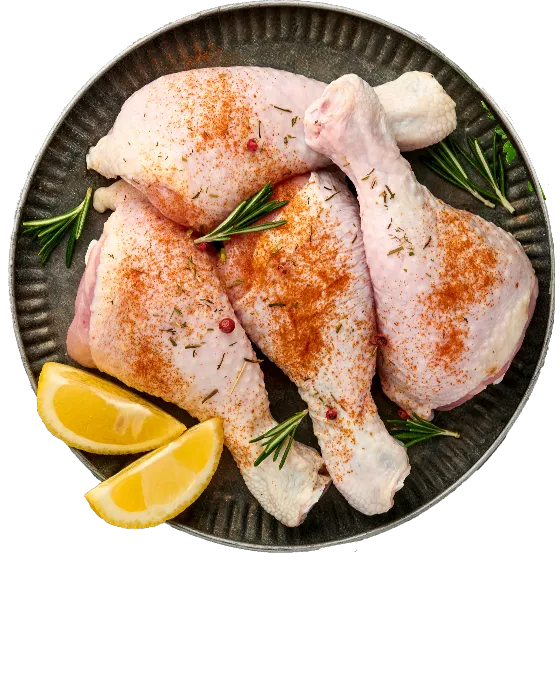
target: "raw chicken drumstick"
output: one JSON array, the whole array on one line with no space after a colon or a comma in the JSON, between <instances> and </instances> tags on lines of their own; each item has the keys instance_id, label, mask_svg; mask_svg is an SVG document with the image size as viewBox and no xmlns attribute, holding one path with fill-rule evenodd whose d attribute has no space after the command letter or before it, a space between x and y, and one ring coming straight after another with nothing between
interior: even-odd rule
<instances>
[{"instance_id":1,"label":"raw chicken drumstick","mask_svg":"<svg viewBox=\"0 0 560 681\"><path fill-rule=\"evenodd\" d=\"M219 265L220 276L237 315L251 340L296 383L302 398L306 401L327 467L335 485L356 509L368 515L385 512L391 508L395 492L400 489L409 470L405 449L388 433L379 416L371 394L371 383L375 371L376 351L373 293L360 232L358 205L339 173L320 171L288 180L275 188L274 198L291 202L265 220L286 219L288 224L273 230L237 236L226 244L226 262Z\"/></svg>"},{"instance_id":2,"label":"raw chicken drumstick","mask_svg":"<svg viewBox=\"0 0 560 681\"><path fill-rule=\"evenodd\" d=\"M90 252L88 263L77 296L75 317L68 334L68 354L86 366L94 366L136 389L175 403L200 420L220 415L224 420L225 442L232 453L249 489L266 510L287 526L295 526L302 522L310 508L315 504L329 483L322 458L312 449L295 441L282 471L270 458L256 468L252 465L262 450L258 443L248 442L276 425L271 416L262 373L251 346L224 292L210 257L197 249L185 230L163 217L135 190L122 181L97 192L95 205L116 210L105 224L103 235Z\"/></svg>"},{"instance_id":3,"label":"raw chicken drumstick","mask_svg":"<svg viewBox=\"0 0 560 681\"><path fill-rule=\"evenodd\" d=\"M311 105L305 115L305 131L308 144L340 165L357 187L366 255L373 283L379 331L388 343L380 347L379 371L383 389L390 398L409 412L414 411L424 417L430 417L433 409L448 409L460 404L503 376L520 346L533 312L537 293L537 281L529 260L518 242L505 231L473 214L453 208L436 198L416 180L408 162L401 156L380 102L373 88L355 75L346 75L330 84L320 99Z\"/></svg>"},{"instance_id":4,"label":"raw chicken drumstick","mask_svg":"<svg viewBox=\"0 0 560 681\"><path fill-rule=\"evenodd\" d=\"M125 102L110 132L91 148L87 157L87 166L110 178L121 177L141 191L162 214L179 223L204 232L220 223L239 202L254 194L267 182L274 184L284 179L330 164L330 160L314 151L305 144L302 118L306 109L324 90L324 84L303 76L268 68L248 67L229 67L194 70L164 76L141 88ZM394 125L394 131L403 149L421 148L441 140L456 127L455 104L431 74L411 72L377 89Z\"/></svg>"}]
</instances>

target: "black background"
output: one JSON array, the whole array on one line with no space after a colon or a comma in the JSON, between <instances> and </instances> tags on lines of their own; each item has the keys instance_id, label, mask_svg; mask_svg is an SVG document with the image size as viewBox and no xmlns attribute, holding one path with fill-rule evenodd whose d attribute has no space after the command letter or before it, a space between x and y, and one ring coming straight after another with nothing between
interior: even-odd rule
<instances>
[{"instance_id":1,"label":"black background","mask_svg":"<svg viewBox=\"0 0 560 681\"><path fill-rule=\"evenodd\" d=\"M501 447L469 481L431 510L405 525L366 541L306 554L293 554L284 560L383 560L402 549L406 560L423 562L430 556L458 552L484 564L531 555L535 561L546 547L536 529L543 498L553 484L550 463L553 453L550 439L543 432L543 418L553 416L553 359L550 355L531 399ZM11 524L28 547L48 546L52 552L82 548L95 555L134 551L145 558L168 551L175 556L251 561L276 559L271 555L243 551L200 540L165 526L139 531L123 530L107 525L93 514L83 496L97 482L68 449L45 430L36 413L34 396L22 369L11 326L8 321L5 389L11 403L10 416L5 420L4 429L17 427L14 453L17 481L25 481L27 490L12 510ZM28 171L43 140L63 108L88 78L129 44L178 17L213 6L209 3L162 3L150 3L148 12L128 10L121 18L115 5L110 13L71 15L71 26L47 4L27 15L15 6L13 20L21 40L5 83L12 108L3 107L12 122L3 130L10 181L5 201L6 242L11 228L11 214ZM555 97L554 73L544 65L551 63L552 31L540 14L490 13L467 5L460 17L445 4L386 3L373 7L369 9L386 20L420 34L462 68L510 112L546 190L553 223L555 199L549 167L557 118L550 100ZM346 2L347 6L368 11L358 3Z\"/></svg>"}]
</instances>

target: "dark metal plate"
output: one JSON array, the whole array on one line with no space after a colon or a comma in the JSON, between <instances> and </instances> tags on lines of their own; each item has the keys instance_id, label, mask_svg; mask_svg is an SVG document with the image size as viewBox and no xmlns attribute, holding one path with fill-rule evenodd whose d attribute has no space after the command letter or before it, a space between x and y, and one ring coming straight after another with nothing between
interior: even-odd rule
<instances>
[{"instance_id":1,"label":"dark metal plate","mask_svg":"<svg viewBox=\"0 0 560 681\"><path fill-rule=\"evenodd\" d=\"M479 105L482 97L500 114L494 102L446 57L417 37L379 20L331 6L284 2L232 6L205 12L168 26L126 50L88 83L65 110L41 150L24 187L16 215L11 258L11 294L14 323L22 358L34 389L42 366L47 361L68 362L65 341L87 244L101 233L105 217L91 212L71 270L67 272L62 253L55 253L47 267L39 266L35 245L18 233L22 219L36 219L59 213L80 201L89 185L96 187L109 183L84 167L87 148L108 132L123 102L139 87L166 73L193 68L224 65L262 65L298 72L327 82L352 71L375 85L392 79L409 70L431 71L457 103L459 132L477 135L490 142L492 124ZM523 146L508 122L499 116L520 154L507 171L510 198L517 209L513 217L501 209L488 210L467 194L439 180L419 163L415 153L409 156L420 180L448 203L479 213L514 234L524 247L538 276L540 291L536 311L524 343L502 383L487 389L462 407L437 416L443 426L462 432L462 439L435 440L410 450L412 470L390 513L369 518L352 509L333 487L328 491L299 528L287 529L262 510L246 489L230 455L225 455L209 488L195 504L171 523L175 527L215 541L246 548L270 550L302 550L364 538L410 519L448 494L486 461L505 436L528 397L543 364L553 318L553 260L550 228L542 197L528 191L528 181L539 186ZM303 406L296 390L277 368L267 362L262 365L275 418L282 419ZM132 458L98 456L74 452L100 480L116 472ZM376 381L373 391L382 415L395 414L395 407L383 396ZM298 431L299 440L317 446L309 424ZM193 422L185 412L173 407L169 410L187 423Z\"/></svg>"}]
</instances>

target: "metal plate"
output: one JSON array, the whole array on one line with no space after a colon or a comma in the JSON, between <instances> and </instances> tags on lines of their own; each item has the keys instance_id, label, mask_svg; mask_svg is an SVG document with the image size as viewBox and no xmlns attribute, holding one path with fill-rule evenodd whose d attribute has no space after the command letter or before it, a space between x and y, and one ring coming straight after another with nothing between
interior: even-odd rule
<instances>
[{"instance_id":1,"label":"metal plate","mask_svg":"<svg viewBox=\"0 0 560 681\"><path fill-rule=\"evenodd\" d=\"M202 13L161 29L125 51L85 85L63 113L40 152L28 178L17 210L11 257L11 296L14 324L22 358L33 387L45 361L69 362L65 348L66 333L71 320L84 254L90 239L99 237L105 217L91 212L71 270L66 269L62 252L56 252L46 268L39 265L35 246L18 232L22 220L54 215L79 202L90 184L96 188L109 182L84 168L87 148L108 132L124 101L141 86L166 73L194 68L233 65L261 65L297 72L328 82L347 72L356 73L375 86L411 70L431 71L456 102L460 134L471 133L490 143L492 124L479 104L484 98L496 112L519 152L517 160L507 169L509 196L517 210L513 217L500 208L492 211L427 171L414 153L408 156L420 180L449 204L476 212L514 234L525 249L538 276L540 291L536 311L523 345L501 384L489 388L461 407L438 416L441 425L462 432L462 439L437 439L413 448L410 452L412 471L389 513L369 518L352 509L332 486L299 528L286 528L262 510L245 487L230 455L225 455L209 488L199 500L171 523L176 528L229 545L262 550L303 550L368 537L408 520L441 499L481 466L500 444L530 394L544 360L553 320L553 266L552 241L546 210L540 195L528 191L528 181L539 186L522 144L491 98L443 55L418 37L377 19L331 6L290 2L230 6ZM273 414L280 420L303 406L295 388L274 365L267 361L263 366ZM115 473L133 458L98 456L74 452L100 480ZM372 389L382 416L395 415L395 407L383 396L376 380ZM298 431L299 440L317 446L309 423ZM184 411L164 405L189 425L193 421Z\"/></svg>"}]
</instances>

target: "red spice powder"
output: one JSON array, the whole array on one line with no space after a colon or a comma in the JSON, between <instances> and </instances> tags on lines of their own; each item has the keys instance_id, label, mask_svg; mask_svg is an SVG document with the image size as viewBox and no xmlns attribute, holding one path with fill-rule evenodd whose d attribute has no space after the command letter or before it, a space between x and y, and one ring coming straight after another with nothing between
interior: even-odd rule
<instances>
[{"instance_id":1,"label":"red spice powder","mask_svg":"<svg viewBox=\"0 0 560 681\"><path fill-rule=\"evenodd\" d=\"M425 312L419 316L419 325L436 329L439 339L434 348L432 364L441 367L448 372L453 370L466 351L466 341L469 331L469 325L466 316L473 313L474 309L484 305L502 278L497 270L498 254L469 224L472 217L469 213L441 204L437 217L438 275L424 302ZM431 206L426 210L434 210Z\"/></svg>"},{"instance_id":2,"label":"red spice powder","mask_svg":"<svg viewBox=\"0 0 560 681\"><path fill-rule=\"evenodd\" d=\"M298 178L277 185L272 198L283 200L290 200L289 204L275 214L268 215L264 220L286 219L289 224L269 232L256 233L237 238L227 244L228 264L244 283L232 289L230 295L235 299L245 296L250 300L249 290L253 289L258 298L263 290L269 293L270 320L266 335L273 347L275 362L289 372L293 380L312 378L323 363L334 330L340 322L340 300L350 283L350 276L341 262L336 240L313 235L313 227L318 221L320 208L315 204L309 205L305 192L300 192L301 184L306 184L307 178Z\"/></svg>"},{"instance_id":3,"label":"red spice powder","mask_svg":"<svg viewBox=\"0 0 560 681\"><path fill-rule=\"evenodd\" d=\"M136 222L130 221L119 228L118 233L126 258L114 266L105 294L113 300L110 309L110 326L117 336L112 354L119 363L118 370L113 373L126 381L129 376L131 386L179 404L185 392L185 379L173 364L173 344L190 331L177 325L177 321L195 320L198 313L199 301L197 295L181 295L178 286L181 282L186 292L191 281L194 291L215 277L211 260L208 255L195 250L191 239L186 238L184 229L166 220L147 205ZM192 270L187 269L190 257L196 268L196 280ZM181 316L168 317L175 308L180 308ZM150 248L146 249L145 235L149 235ZM176 301L179 294L181 302Z\"/></svg>"},{"instance_id":4,"label":"red spice powder","mask_svg":"<svg viewBox=\"0 0 560 681\"><path fill-rule=\"evenodd\" d=\"M165 82L166 92L159 93L155 105L162 100L173 103L165 111L165 137L184 150L190 164L203 166L210 163L224 174L235 173L237 190L240 196L249 196L269 181L275 183L306 169L305 162L296 155L290 156L276 141L277 128L270 124L262 129L258 119L262 104L258 98L254 79L219 68L202 72L195 69ZM175 192L178 173L177 168L168 166L166 157L154 153L150 159L149 180L143 190L151 202L164 214L180 224L206 232L214 226L215 213L223 210L225 217L232 208L226 187L212 201L211 216L204 207L207 203L198 192L208 192L208 187L189 186L187 194L183 188Z\"/></svg>"}]
</instances>

